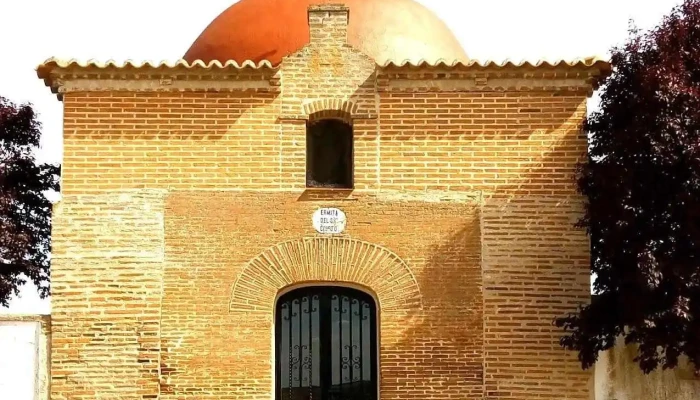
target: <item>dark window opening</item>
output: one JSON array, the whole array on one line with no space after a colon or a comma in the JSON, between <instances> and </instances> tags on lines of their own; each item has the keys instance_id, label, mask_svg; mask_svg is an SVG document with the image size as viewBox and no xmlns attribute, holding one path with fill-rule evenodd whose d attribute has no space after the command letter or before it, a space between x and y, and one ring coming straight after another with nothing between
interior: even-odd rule
<instances>
[{"instance_id":1,"label":"dark window opening","mask_svg":"<svg viewBox=\"0 0 700 400\"><path fill-rule=\"evenodd\" d=\"M353 187L353 130L351 124L335 119L323 119L307 123L307 188L340 188L349 189Z\"/></svg>"},{"instance_id":2,"label":"dark window opening","mask_svg":"<svg viewBox=\"0 0 700 400\"><path fill-rule=\"evenodd\" d=\"M376 306L372 297L358 290L339 287L310 287L295 290L280 297L276 305L275 340L276 384L276 400L377 400L377 365Z\"/></svg>"}]
</instances>

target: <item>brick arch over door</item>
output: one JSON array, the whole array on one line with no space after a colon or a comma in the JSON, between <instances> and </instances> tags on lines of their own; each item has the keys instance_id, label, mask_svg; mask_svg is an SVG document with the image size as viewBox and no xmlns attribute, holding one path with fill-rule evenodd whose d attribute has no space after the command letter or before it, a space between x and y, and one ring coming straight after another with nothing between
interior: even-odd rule
<instances>
[{"instance_id":1,"label":"brick arch over door","mask_svg":"<svg viewBox=\"0 0 700 400\"><path fill-rule=\"evenodd\" d=\"M302 105L303 112L309 122L327 118L332 118L339 119L351 125L353 124L353 118L355 117L359 107L357 104L350 100L334 99L316 99L307 102Z\"/></svg>"},{"instance_id":2,"label":"brick arch over door","mask_svg":"<svg viewBox=\"0 0 700 400\"><path fill-rule=\"evenodd\" d=\"M416 315L422 308L422 301L419 287L415 277L407 264L393 252L379 245L348 238L318 238L301 239L283 242L269 248L254 258L246 265L234 284L230 304L230 312L263 313L271 316L276 297L282 289L296 284L334 282L361 285L373 291L379 301L378 305L381 313L407 316Z\"/></svg>"}]
</instances>

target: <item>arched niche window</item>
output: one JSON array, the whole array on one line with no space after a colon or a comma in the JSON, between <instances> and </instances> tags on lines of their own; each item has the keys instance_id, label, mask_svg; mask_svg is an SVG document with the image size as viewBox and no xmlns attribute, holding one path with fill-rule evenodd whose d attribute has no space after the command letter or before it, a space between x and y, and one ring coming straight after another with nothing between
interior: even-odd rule
<instances>
[{"instance_id":1,"label":"arched niche window","mask_svg":"<svg viewBox=\"0 0 700 400\"><path fill-rule=\"evenodd\" d=\"M377 400L377 341L376 306L372 297L363 292L348 288L323 286L296 289L281 296L277 302L275 328L276 400Z\"/></svg>"},{"instance_id":2,"label":"arched niche window","mask_svg":"<svg viewBox=\"0 0 700 400\"><path fill-rule=\"evenodd\" d=\"M348 123L338 119L320 119L307 122L307 188L338 188L349 189L353 187L353 127Z\"/></svg>"}]
</instances>

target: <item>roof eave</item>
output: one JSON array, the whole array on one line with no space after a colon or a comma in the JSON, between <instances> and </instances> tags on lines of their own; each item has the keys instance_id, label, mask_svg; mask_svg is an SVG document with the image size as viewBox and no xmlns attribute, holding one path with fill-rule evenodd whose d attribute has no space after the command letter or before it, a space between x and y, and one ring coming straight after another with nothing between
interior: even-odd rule
<instances>
[{"instance_id":1,"label":"roof eave","mask_svg":"<svg viewBox=\"0 0 700 400\"><path fill-rule=\"evenodd\" d=\"M81 61L74 59L65 60L56 58L49 58L36 68L37 75L52 92L57 95L60 102L63 98L55 79L55 72L60 71L66 71L70 70L76 73L94 71L118 70L122 72L146 73L197 72L208 71L222 73L229 73L258 71L273 74L278 70L280 66L272 65L269 61L265 60L256 63L248 59L241 63L232 60L221 62L216 60L206 63L201 60L190 62L182 59L170 62L166 61L155 62L151 61L138 62L131 60L120 62L109 60L105 62L94 60Z\"/></svg>"},{"instance_id":2,"label":"roof eave","mask_svg":"<svg viewBox=\"0 0 700 400\"><path fill-rule=\"evenodd\" d=\"M528 60L516 61L508 59L499 62L491 60L472 60L465 62L457 60L449 61L441 59L434 62L423 60L415 62L409 60L399 61L390 60L383 64L378 64L378 67L384 69L416 69L420 68L429 69L439 69L460 70L518 68L563 68L568 69L572 68L597 69L606 74L611 73L611 65L609 61L600 57L589 57L570 60L562 59L553 61L544 59L535 61Z\"/></svg>"}]
</instances>

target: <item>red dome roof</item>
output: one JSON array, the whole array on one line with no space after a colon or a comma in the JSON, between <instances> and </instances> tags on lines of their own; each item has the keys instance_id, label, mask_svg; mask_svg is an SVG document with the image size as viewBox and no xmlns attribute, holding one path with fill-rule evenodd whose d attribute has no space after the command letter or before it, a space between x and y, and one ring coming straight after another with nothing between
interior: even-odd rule
<instances>
[{"instance_id":1,"label":"red dome roof","mask_svg":"<svg viewBox=\"0 0 700 400\"><path fill-rule=\"evenodd\" d=\"M222 13L204 30L184 56L185 61L192 62L199 59L207 63L215 59L222 62L233 60L240 63L247 60L255 61L268 60L275 64L279 63L283 57L297 51L309 42L309 29L307 15L308 7L313 4L334 3L343 3L350 8L348 34L349 43L382 64L388 61L401 62L406 60L417 62L422 60L433 63L441 59L450 62L456 60L467 61L467 57L458 41L444 23L432 12L413 0L240 0Z\"/></svg>"}]
</instances>

